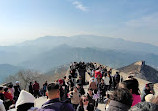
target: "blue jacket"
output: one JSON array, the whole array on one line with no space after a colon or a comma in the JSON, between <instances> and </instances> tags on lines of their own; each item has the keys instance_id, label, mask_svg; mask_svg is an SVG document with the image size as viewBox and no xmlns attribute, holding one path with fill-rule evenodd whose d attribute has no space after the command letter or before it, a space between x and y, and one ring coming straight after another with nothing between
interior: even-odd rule
<instances>
[{"instance_id":1,"label":"blue jacket","mask_svg":"<svg viewBox=\"0 0 158 111\"><path fill-rule=\"evenodd\" d=\"M75 111L72 105L72 104L64 102L60 102L59 99L60 98L55 98L57 99L53 99L48 101L42 105L41 109L37 110L40 111Z\"/></svg>"}]
</instances>

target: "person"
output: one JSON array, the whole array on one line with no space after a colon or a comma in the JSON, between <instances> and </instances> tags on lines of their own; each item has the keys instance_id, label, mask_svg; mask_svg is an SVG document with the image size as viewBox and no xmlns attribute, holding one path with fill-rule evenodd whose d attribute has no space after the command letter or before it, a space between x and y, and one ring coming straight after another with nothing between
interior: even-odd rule
<instances>
[{"instance_id":1,"label":"person","mask_svg":"<svg viewBox=\"0 0 158 111\"><path fill-rule=\"evenodd\" d=\"M8 110L9 110L9 108L13 103L13 95L12 97L11 93L9 93L7 86L5 89L4 87L4 91L5 103L5 109Z\"/></svg>"},{"instance_id":2,"label":"person","mask_svg":"<svg viewBox=\"0 0 158 111\"><path fill-rule=\"evenodd\" d=\"M89 88L88 89L87 97L90 104L93 105L93 108L95 104L95 100L93 98L93 89Z\"/></svg>"},{"instance_id":3,"label":"person","mask_svg":"<svg viewBox=\"0 0 158 111\"><path fill-rule=\"evenodd\" d=\"M109 86L110 88L110 75L108 73L106 77L105 75L102 79L104 80L104 84L106 85L106 89L109 90L110 90Z\"/></svg>"},{"instance_id":4,"label":"person","mask_svg":"<svg viewBox=\"0 0 158 111\"><path fill-rule=\"evenodd\" d=\"M79 93L81 94L79 95L84 95L85 93L85 91L81 84L77 84L77 88Z\"/></svg>"},{"instance_id":5,"label":"person","mask_svg":"<svg viewBox=\"0 0 158 111\"><path fill-rule=\"evenodd\" d=\"M3 100L0 99L0 111L6 111L3 103Z\"/></svg>"},{"instance_id":6,"label":"person","mask_svg":"<svg viewBox=\"0 0 158 111\"><path fill-rule=\"evenodd\" d=\"M81 76L79 76L79 78L76 83L79 84L81 84L83 87L83 81Z\"/></svg>"},{"instance_id":7,"label":"person","mask_svg":"<svg viewBox=\"0 0 158 111\"><path fill-rule=\"evenodd\" d=\"M15 89L14 91L13 84L11 83L9 83L8 88L8 90L14 99L14 95Z\"/></svg>"},{"instance_id":8,"label":"person","mask_svg":"<svg viewBox=\"0 0 158 111\"><path fill-rule=\"evenodd\" d=\"M78 105L79 105L80 99L80 95L78 91L76 86L74 86L73 91L71 91L69 92L71 100L71 104L72 103L75 110L76 110Z\"/></svg>"},{"instance_id":9,"label":"person","mask_svg":"<svg viewBox=\"0 0 158 111\"><path fill-rule=\"evenodd\" d=\"M145 102L145 96L149 94L152 94L149 84L146 84L144 89L143 90L141 98L142 103L144 100Z\"/></svg>"},{"instance_id":10,"label":"person","mask_svg":"<svg viewBox=\"0 0 158 111\"><path fill-rule=\"evenodd\" d=\"M47 88L47 84L48 86L47 81L45 81L45 83L43 85L43 96L46 96L46 93L45 95Z\"/></svg>"},{"instance_id":11,"label":"person","mask_svg":"<svg viewBox=\"0 0 158 111\"><path fill-rule=\"evenodd\" d=\"M130 80L125 80L125 81L123 81L121 84L125 85L123 87L129 89L132 95L133 98L132 106L133 106L139 103L139 102L141 102L141 97L140 97L139 83L138 83L137 79L134 78ZM121 87L119 86L119 87ZM120 85L120 84L119 84Z\"/></svg>"},{"instance_id":12,"label":"person","mask_svg":"<svg viewBox=\"0 0 158 111\"><path fill-rule=\"evenodd\" d=\"M114 89L115 89L120 81L120 76L119 72L116 72L116 73L113 78L114 82L113 80L114 84Z\"/></svg>"},{"instance_id":13,"label":"person","mask_svg":"<svg viewBox=\"0 0 158 111\"><path fill-rule=\"evenodd\" d=\"M36 80L35 83L33 85L33 89L35 98L39 97L39 88L40 90L39 82L38 84Z\"/></svg>"},{"instance_id":14,"label":"person","mask_svg":"<svg viewBox=\"0 0 158 111\"><path fill-rule=\"evenodd\" d=\"M5 100L3 92L3 86L0 86L0 99L4 101Z\"/></svg>"},{"instance_id":15,"label":"person","mask_svg":"<svg viewBox=\"0 0 158 111\"><path fill-rule=\"evenodd\" d=\"M35 97L30 93L24 90L21 90L19 97L15 105L15 108L13 109L8 110L11 111L37 111L38 109L39 108L35 108L34 105Z\"/></svg>"},{"instance_id":16,"label":"person","mask_svg":"<svg viewBox=\"0 0 158 111\"><path fill-rule=\"evenodd\" d=\"M93 88L91 89L96 90L97 89L97 85L94 79L94 77L91 82L89 84L89 88Z\"/></svg>"},{"instance_id":17,"label":"person","mask_svg":"<svg viewBox=\"0 0 158 111\"><path fill-rule=\"evenodd\" d=\"M94 106L90 104L88 99L87 96L86 97L85 95L81 97L80 103L78 107L77 106L77 111L94 111Z\"/></svg>"},{"instance_id":18,"label":"person","mask_svg":"<svg viewBox=\"0 0 158 111\"><path fill-rule=\"evenodd\" d=\"M151 102L147 102L145 101L141 102L136 105L132 107L131 107L129 111L158 111L158 96L154 98Z\"/></svg>"},{"instance_id":19,"label":"person","mask_svg":"<svg viewBox=\"0 0 158 111\"><path fill-rule=\"evenodd\" d=\"M14 93L14 99L16 102L18 98L21 90L20 85L19 86L20 82L18 81L16 81L16 85L14 87L15 92Z\"/></svg>"},{"instance_id":20,"label":"person","mask_svg":"<svg viewBox=\"0 0 158 111\"><path fill-rule=\"evenodd\" d=\"M132 104L132 95L128 89L120 88L118 89L116 89L113 93L110 98L111 99L108 107L106 110L107 111L128 111L130 108Z\"/></svg>"},{"instance_id":21,"label":"person","mask_svg":"<svg viewBox=\"0 0 158 111\"><path fill-rule=\"evenodd\" d=\"M33 94L33 87L32 82L30 82L29 89L29 93Z\"/></svg>"},{"instance_id":22,"label":"person","mask_svg":"<svg viewBox=\"0 0 158 111\"><path fill-rule=\"evenodd\" d=\"M103 79L101 79L101 81L99 85L100 95L100 101L103 102L104 101L104 97L106 93L106 87Z\"/></svg>"},{"instance_id":23,"label":"person","mask_svg":"<svg viewBox=\"0 0 158 111\"><path fill-rule=\"evenodd\" d=\"M37 110L40 111L75 111L72 105L73 104L68 103L65 101L63 102L59 101L60 93L59 89L59 85L55 83L50 83L47 87L47 91L46 93L49 99L49 101L48 101L42 105L41 109Z\"/></svg>"}]
</instances>

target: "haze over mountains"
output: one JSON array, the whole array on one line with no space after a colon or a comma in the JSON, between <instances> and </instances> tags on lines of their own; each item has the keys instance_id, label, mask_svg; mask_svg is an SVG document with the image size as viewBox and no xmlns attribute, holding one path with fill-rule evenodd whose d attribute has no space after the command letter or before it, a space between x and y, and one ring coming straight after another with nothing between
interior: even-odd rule
<instances>
[{"instance_id":1,"label":"haze over mountains","mask_svg":"<svg viewBox=\"0 0 158 111\"><path fill-rule=\"evenodd\" d=\"M19 67L25 69L34 69L39 71L46 72L50 71L53 67L56 67L65 64L67 64L73 61L84 61L86 62L91 61L98 62L102 64L105 64L112 67L117 68L127 65L139 60L145 60L147 64L151 65L155 67L158 67L158 46L142 43L128 41L121 39L111 38L98 36L88 35L80 35L78 36L69 37L59 36L48 36L39 38L35 40L27 41L24 42L13 46L1 46L0 49L0 64L7 64L12 65L18 68L19 70ZM8 69L9 73L11 74L14 72L9 70L11 68L7 67L5 68ZM6 69L6 72L0 73L0 75L7 73L8 73ZM0 65L0 69L2 66L4 65Z\"/></svg>"}]
</instances>

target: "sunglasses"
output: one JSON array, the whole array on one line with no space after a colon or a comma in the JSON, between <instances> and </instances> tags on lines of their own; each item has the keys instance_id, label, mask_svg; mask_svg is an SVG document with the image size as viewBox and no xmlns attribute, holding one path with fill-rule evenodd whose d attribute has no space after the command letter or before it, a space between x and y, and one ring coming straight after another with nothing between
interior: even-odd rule
<instances>
[{"instance_id":1,"label":"sunglasses","mask_svg":"<svg viewBox=\"0 0 158 111\"><path fill-rule=\"evenodd\" d=\"M82 100L85 102L89 100L87 99Z\"/></svg>"}]
</instances>

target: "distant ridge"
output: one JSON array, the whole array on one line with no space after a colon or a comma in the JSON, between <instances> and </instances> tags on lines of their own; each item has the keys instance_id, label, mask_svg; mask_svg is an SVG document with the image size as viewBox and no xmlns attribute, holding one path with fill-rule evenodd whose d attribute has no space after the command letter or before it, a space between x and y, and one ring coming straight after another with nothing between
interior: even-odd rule
<instances>
[{"instance_id":1,"label":"distant ridge","mask_svg":"<svg viewBox=\"0 0 158 111\"><path fill-rule=\"evenodd\" d=\"M158 71L152 67L148 65L145 64L145 61L138 61L134 63L124 67L117 69L121 72L125 72L123 73L131 74L139 78L144 79L151 82L156 83L158 83Z\"/></svg>"}]
</instances>

